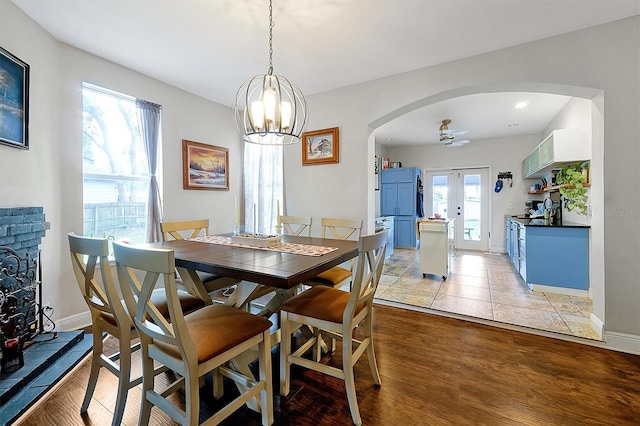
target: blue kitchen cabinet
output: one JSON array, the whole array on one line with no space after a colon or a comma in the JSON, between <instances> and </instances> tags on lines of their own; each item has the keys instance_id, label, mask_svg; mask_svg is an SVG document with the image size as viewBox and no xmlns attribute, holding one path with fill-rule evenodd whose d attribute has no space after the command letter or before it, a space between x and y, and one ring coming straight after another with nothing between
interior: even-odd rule
<instances>
[{"instance_id":1,"label":"blue kitchen cabinet","mask_svg":"<svg viewBox=\"0 0 640 426\"><path fill-rule=\"evenodd\" d=\"M418 189L417 182L421 174L419 168L394 168L381 170L381 212L382 216L395 216L395 226L394 245L398 247L408 247L417 248L416 223L418 218L417 211L417 193Z\"/></svg>"},{"instance_id":2,"label":"blue kitchen cabinet","mask_svg":"<svg viewBox=\"0 0 640 426\"><path fill-rule=\"evenodd\" d=\"M536 286L556 287L560 289L581 290L585 291L589 290L589 227L553 226L524 226L524 234L520 238L523 243L524 250L520 254L520 273L531 289L536 290Z\"/></svg>"},{"instance_id":3,"label":"blue kitchen cabinet","mask_svg":"<svg viewBox=\"0 0 640 426\"><path fill-rule=\"evenodd\" d=\"M416 235L415 234L416 222L415 218L404 216L397 216L395 223L395 245L401 247L415 247L416 243L415 242Z\"/></svg>"},{"instance_id":4,"label":"blue kitchen cabinet","mask_svg":"<svg viewBox=\"0 0 640 426\"><path fill-rule=\"evenodd\" d=\"M507 253L511 260L515 269L531 289L540 291L555 292L562 294L578 294L589 290L590 285L589 270L589 249L590 227L586 225L563 221L562 224L551 224L543 219L516 218L515 216L505 216L505 238Z\"/></svg>"}]
</instances>

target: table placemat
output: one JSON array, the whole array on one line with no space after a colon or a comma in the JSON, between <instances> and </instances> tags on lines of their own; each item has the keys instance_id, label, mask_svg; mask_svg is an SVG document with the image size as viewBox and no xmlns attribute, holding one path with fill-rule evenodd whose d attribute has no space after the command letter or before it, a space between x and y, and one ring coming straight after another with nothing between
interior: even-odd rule
<instances>
[{"instance_id":1,"label":"table placemat","mask_svg":"<svg viewBox=\"0 0 640 426\"><path fill-rule=\"evenodd\" d=\"M260 247L235 243L231 241L231 237L214 235L215 236L202 236L188 239L186 240L239 247L250 248L259 250L274 251L311 256L321 256L339 249L336 247L319 246L282 242L278 246L269 247Z\"/></svg>"}]
</instances>

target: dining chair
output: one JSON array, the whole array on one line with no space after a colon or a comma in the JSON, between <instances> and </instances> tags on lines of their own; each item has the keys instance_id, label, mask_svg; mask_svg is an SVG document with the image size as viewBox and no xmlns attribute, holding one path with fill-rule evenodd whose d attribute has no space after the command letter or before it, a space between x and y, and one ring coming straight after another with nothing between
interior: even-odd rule
<instances>
[{"instance_id":1,"label":"dining chair","mask_svg":"<svg viewBox=\"0 0 640 426\"><path fill-rule=\"evenodd\" d=\"M344 240L351 239L356 240L359 238L363 220L325 218L321 218L322 234L322 238L330 238ZM350 268L346 268L342 266L336 266L326 271L321 273L305 282L305 285L322 285L336 287L340 287L346 280L351 279L352 275L353 262L350 262Z\"/></svg>"},{"instance_id":2,"label":"dining chair","mask_svg":"<svg viewBox=\"0 0 640 426\"><path fill-rule=\"evenodd\" d=\"M142 383L142 400L138 424L148 425L152 407L156 406L181 425L193 425L199 423L199 384L201 376L213 371L214 382L213 393L216 398L222 397L222 378L226 377L234 381L241 392L235 399L207 419L206 424L218 424L243 405L260 396L259 406L263 425L271 425L273 421L273 398L271 362L270 328L272 324L268 319L250 314L235 307L213 304L186 315L180 310L177 298L178 290L175 278L175 259L173 250L140 248L115 242L113 246L118 276L128 311L139 334L142 347L143 378ZM254 379L228 367L230 360L258 347L258 363L259 379ZM156 389L153 371L154 363L165 365L177 374L177 379L161 391ZM165 287L170 317L166 320L150 296L156 287ZM176 399L169 396L184 387L184 410L176 404Z\"/></svg>"},{"instance_id":3,"label":"dining chair","mask_svg":"<svg viewBox=\"0 0 640 426\"><path fill-rule=\"evenodd\" d=\"M131 353L140 349L140 343L132 344L138 335L120 297L109 263L109 247L107 238L90 238L70 233L68 237L72 266L81 292L90 310L93 341L93 348L90 375L81 409L81 414L86 414L96 386L101 367L105 368L119 378L112 425L120 425L123 415L129 389L143 382L141 377L131 379ZM188 312L204 306L203 301L181 290L179 298L180 304ZM105 332L118 340L119 351L111 356L103 355L103 336ZM164 290L160 289L151 296L161 308L163 315L166 315L166 300L164 296ZM101 285L96 276L96 270L99 270ZM156 369L155 375L166 369Z\"/></svg>"},{"instance_id":4,"label":"dining chair","mask_svg":"<svg viewBox=\"0 0 640 426\"><path fill-rule=\"evenodd\" d=\"M280 216L280 222L282 226L282 234L286 235L290 235L297 236L302 235L304 231L307 237L311 236L312 217L292 216Z\"/></svg>"},{"instance_id":5,"label":"dining chair","mask_svg":"<svg viewBox=\"0 0 640 426\"><path fill-rule=\"evenodd\" d=\"M280 395L287 396L290 391L290 369L293 364L317 371L344 380L348 402L354 424L359 425L363 424L359 412L355 388L354 365L366 350L370 368L376 387L381 385L374 352L372 328L372 318L373 300L383 267L387 230L377 233L360 237L358 244L359 255L356 261L355 275L350 293L329 286L316 286L293 297L282 304L280 312L281 339L280 348ZM342 340L342 366L339 368L320 362L321 333L330 335L334 339ZM309 326L314 332L313 337L304 342L296 351L292 353L291 339L292 333L302 325ZM363 322L364 339L359 341L354 338L353 331ZM312 347L314 348L312 360L303 356Z\"/></svg>"},{"instance_id":6,"label":"dining chair","mask_svg":"<svg viewBox=\"0 0 640 426\"><path fill-rule=\"evenodd\" d=\"M196 220L172 221L164 221L160 223L162 235L162 241L190 239L200 236L209 236L209 219L194 219ZM195 289L200 293L209 293L224 288L231 287L237 284L239 280L221 276L201 271L196 271L183 269L179 269L178 277L178 283L181 284L183 280L179 273L190 274L192 279L198 287L200 281L205 289L199 288Z\"/></svg>"}]
</instances>

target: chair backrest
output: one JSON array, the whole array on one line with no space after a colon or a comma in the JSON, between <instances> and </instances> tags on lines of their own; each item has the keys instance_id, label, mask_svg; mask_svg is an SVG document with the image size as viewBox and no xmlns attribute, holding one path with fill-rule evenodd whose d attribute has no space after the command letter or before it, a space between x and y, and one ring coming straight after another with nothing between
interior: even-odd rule
<instances>
[{"instance_id":1,"label":"chair backrest","mask_svg":"<svg viewBox=\"0 0 640 426\"><path fill-rule=\"evenodd\" d=\"M306 231L306 236L310 237L311 233L312 217L286 216L280 216L280 222L283 226L283 234L288 235L300 236L302 232Z\"/></svg>"},{"instance_id":2,"label":"chair backrest","mask_svg":"<svg viewBox=\"0 0 640 426\"><path fill-rule=\"evenodd\" d=\"M209 219L199 219L195 220L178 221L166 222L161 222L162 240L167 241L174 239L179 240L187 238L194 238L200 235L208 236L209 234L208 227L209 229Z\"/></svg>"},{"instance_id":3,"label":"chair backrest","mask_svg":"<svg viewBox=\"0 0 640 426\"><path fill-rule=\"evenodd\" d=\"M322 238L330 238L344 240L351 239L356 241L359 237L363 221L361 220L326 218L321 218L322 232Z\"/></svg>"},{"instance_id":4,"label":"chair backrest","mask_svg":"<svg viewBox=\"0 0 640 426\"><path fill-rule=\"evenodd\" d=\"M175 268L175 259L173 250L155 249L147 249L114 242L113 246L117 272L122 293L129 313L134 322L141 340L153 345L153 341L160 341L176 347L182 359L191 362L197 362L197 356L193 342L188 332L178 295L174 272ZM155 288L164 288L165 292L167 308L169 312L169 318L165 318L154 304L151 296Z\"/></svg>"},{"instance_id":5,"label":"chair backrest","mask_svg":"<svg viewBox=\"0 0 640 426\"><path fill-rule=\"evenodd\" d=\"M383 268L387 241L387 229L377 233L363 236L359 238L358 247L359 254L355 263L355 275L351 285L351 291L349 301L345 310L343 318L345 322L366 309L371 309L373 301ZM365 309L358 310L364 304L366 305ZM356 317L355 322L360 320Z\"/></svg>"},{"instance_id":6,"label":"chair backrest","mask_svg":"<svg viewBox=\"0 0 640 426\"><path fill-rule=\"evenodd\" d=\"M69 233L68 237L72 266L81 292L91 312L92 320L104 313L114 317L118 327L130 327L131 321L121 301L117 286L112 273L108 258L109 254L108 238L91 238ZM96 267L99 267L102 285L95 279Z\"/></svg>"}]
</instances>

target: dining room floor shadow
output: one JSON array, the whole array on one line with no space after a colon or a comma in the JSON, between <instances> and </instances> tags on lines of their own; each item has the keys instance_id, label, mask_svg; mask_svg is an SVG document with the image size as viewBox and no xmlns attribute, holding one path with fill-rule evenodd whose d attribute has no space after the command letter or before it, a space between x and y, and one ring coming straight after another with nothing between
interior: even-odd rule
<instances>
[{"instance_id":1,"label":"dining room floor shadow","mask_svg":"<svg viewBox=\"0 0 640 426\"><path fill-rule=\"evenodd\" d=\"M386 260L376 295L376 300L396 303L410 307L424 308L523 327L599 341L603 341L590 326L590 316L592 312L592 302L590 298L535 291L531 290L513 267L506 254L458 250L453 258L451 271L445 281L442 277L428 274L425 278L420 269L419 250L395 248L391 257Z\"/></svg>"}]
</instances>

